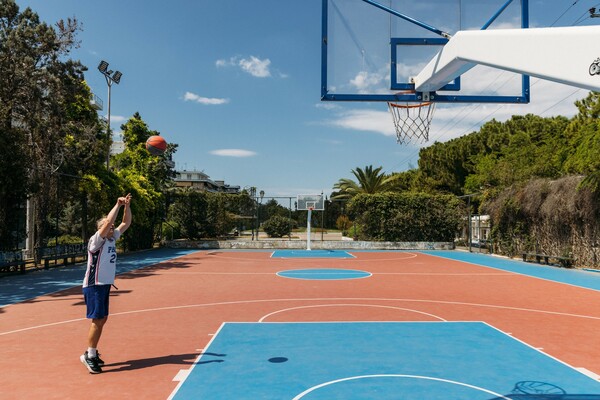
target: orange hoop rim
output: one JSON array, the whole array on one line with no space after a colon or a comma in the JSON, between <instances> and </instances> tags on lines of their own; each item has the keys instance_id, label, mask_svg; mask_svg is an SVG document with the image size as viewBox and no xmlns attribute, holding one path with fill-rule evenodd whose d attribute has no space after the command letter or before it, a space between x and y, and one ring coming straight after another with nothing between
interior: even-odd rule
<instances>
[{"instance_id":1,"label":"orange hoop rim","mask_svg":"<svg viewBox=\"0 0 600 400\"><path fill-rule=\"evenodd\" d=\"M427 102L406 102L406 104L401 104L397 102L388 102L388 105L393 107L405 109L412 108L416 108L429 106L433 104L433 102L429 101L425 101ZM401 91L395 93L397 94L411 94L417 92L414 90L405 90L407 91Z\"/></svg>"},{"instance_id":2,"label":"orange hoop rim","mask_svg":"<svg viewBox=\"0 0 600 400\"><path fill-rule=\"evenodd\" d=\"M417 108L422 107L429 106L434 102L423 102L416 104L401 104L390 102L388 102L389 105L393 107L402 108L404 109L409 108Z\"/></svg>"}]
</instances>

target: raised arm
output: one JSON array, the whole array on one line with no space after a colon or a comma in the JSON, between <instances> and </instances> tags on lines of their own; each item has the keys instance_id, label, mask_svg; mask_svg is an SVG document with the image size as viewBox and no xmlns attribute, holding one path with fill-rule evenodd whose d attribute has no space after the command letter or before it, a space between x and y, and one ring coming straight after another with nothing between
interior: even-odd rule
<instances>
[{"instance_id":1,"label":"raised arm","mask_svg":"<svg viewBox=\"0 0 600 400\"><path fill-rule=\"evenodd\" d=\"M106 238L110 230L113 226L117 216L120 208L125 202L125 197L120 197L115 205L108 214L101 225L98 230L102 238Z\"/></svg>"},{"instance_id":2,"label":"raised arm","mask_svg":"<svg viewBox=\"0 0 600 400\"><path fill-rule=\"evenodd\" d=\"M122 221L118 228L122 235L129 227L131 223L132 219L132 215L130 206L131 198L131 194L129 194L123 199L125 199L124 204L124 212Z\"/></svg>"}]
</instances>

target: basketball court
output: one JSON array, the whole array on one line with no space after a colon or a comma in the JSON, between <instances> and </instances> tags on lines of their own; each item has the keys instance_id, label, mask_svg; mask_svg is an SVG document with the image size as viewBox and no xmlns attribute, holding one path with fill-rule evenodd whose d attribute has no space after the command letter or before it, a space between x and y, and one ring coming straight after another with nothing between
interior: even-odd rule
<instances>
[{"instance_id":1,"label":"basketball court","mask_svg":"<svg viewBox=\"0 0 600 400\"><path fill-rule=\"evenodd\" d=\"M0 314L0 383L4 398L81 398L84 389L86 398L211 399L483 399L600 399L600 345L597 333L600 328L600 274L524 263L497 257L456 251L361 251L351 250L205 251L161 249L121 257L116 287L111 296L111 314L99 348L106 365L102 374L92 376L77 358L83 350L89 322L85 319L80 283L84 265L3 278Z\"/></svg>"},{"instance_id":2,"label":"basketball court","mask_svg":"<svg viewBox=\"0 0 600 400\"><path fill-rule=\"evenodd\" d=\"M191 250L161 249L122 256L115 288L111 294L111 313L98 349L106 363L103 374L90 375L78 358L85 349L89 322L85 318L80 284L85 268L81 265L0 279L0 392L3 399L269 399L311 400L406 399L482 400L511 399L600 399L600 273L560 269L491 256L454 251L393 251L311 250L309 223L306 250ZM437 12L425 11L420 2L390 0L383 4L370 0L322 0L321 100L379 102L389 105L399 143L426 142L436 103L528 103L532 76L591 90L600 90L597 47L598 27L529 29L528 0L449 1L431 0ZM518 85L506 85L504 93L486 93L485 68L501 69L517 76ZM298 209L322 210L319 199L304 195ZM387 77L369 93L357 84L383 75Z\"/></svg>"}]
</instances>

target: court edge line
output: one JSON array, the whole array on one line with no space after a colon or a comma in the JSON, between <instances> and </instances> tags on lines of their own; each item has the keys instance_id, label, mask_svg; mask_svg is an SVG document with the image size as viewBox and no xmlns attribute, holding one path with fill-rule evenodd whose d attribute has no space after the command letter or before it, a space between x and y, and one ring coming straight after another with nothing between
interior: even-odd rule
<instances>
[{"instance_id":1,"label":"court edge line","mask_svg":"<svg viewBox=\"0 0 600 400\"><path fill-rule=\"evenodd\" d=\"M462 262L473 265L481 267L504 271L505 272L509 272L514 274L542 280L550 282L562 284L578 288L590 290L596 292L600 292L600 289L596 289L578 285L570 283L537 276L519 272L510 271L497 267L488 266L488 265L479 264L475 262L456 259L440 255L436 255L429 253L423 253L422 254L454 261ZM521 261L503 257L506 261L513 262L518 264L522 263ZM540 265L541 268L547 267L544 265ZM499 257L497 256L491 256L494 257ZM528 265L524 263L522 264Z\"/></svg>"}]
</instances>

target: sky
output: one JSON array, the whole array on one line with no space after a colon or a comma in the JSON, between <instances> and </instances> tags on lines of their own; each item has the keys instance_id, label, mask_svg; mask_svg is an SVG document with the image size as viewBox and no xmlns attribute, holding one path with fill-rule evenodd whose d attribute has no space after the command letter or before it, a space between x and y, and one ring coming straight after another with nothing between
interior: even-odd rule
<instances>
[{"instance_id":1,"label":"sky","mask_svg":"<svg viewBox=\"0 0 600 400\"><path fill-rule=\"evenodd\" d=\"M79 33L80 46L70 56L87 66L86 80L93 92L103 100L106 114L108 92L105 78L96 68L102 59L123 73L120 83L112 85L111 108L111 126L118 136L121 124L138 111L151 130L156 130L169 142L180 145L174 157L177 170L201 170L213 179L243 188L254 187L265 192L265 197L295 197L299 194L330 194L340 178L353 178L351 170L371 165L388 173L399 172L418 167L418 148L469 134L491 119L505 121L513 115L533 113L545 117L560 115L571 117L577 113L574 101L588 96L586 90L532 78L532 101L526 105L438 104L427 143L406 145L397 144L392 120L385 103L343 102L321 102L321 0L103 0L16 0L20 8L30 7L48 24L74 16L82 25L83 31ZM600 6L595 0L530 0L530 25L536 27L598 25L600 18L590 18L588 9ZM351 70L354 75L347 83L363 91L374 76ZM352 41L371 29L367 20L348 29ZM490 81L502 86L502 72L483 70L472 83L489 74ZM435 8L435 0L412 3ZM335 0L341 7L349 0ZM437 10L428 15L442 16Z\"/></svg>"}]
</instances>

